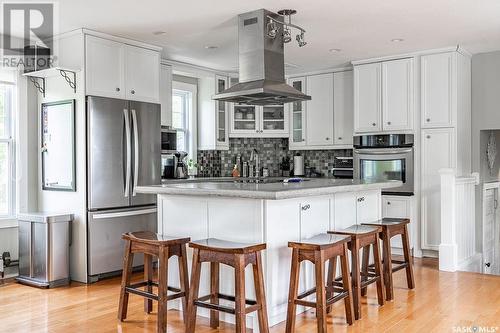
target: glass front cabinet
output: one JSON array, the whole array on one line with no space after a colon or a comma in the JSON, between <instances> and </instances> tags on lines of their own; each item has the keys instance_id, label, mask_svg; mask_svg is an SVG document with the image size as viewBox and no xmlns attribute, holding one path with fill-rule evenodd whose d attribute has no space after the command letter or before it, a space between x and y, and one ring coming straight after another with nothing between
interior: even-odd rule
<instances>
[{"instance_id":1,"label":"glass front cabinet","mask_svg":"<svg viewBox=\"0 0 500 333\"><path fill-rule=\"evenodd\" d=\"M233 104L231 109L230 120L231 124L230 131L230 137L288 137L289 132L288 115L283 105L261 106L238 104Z\"/></svg>"},{"instance_id":2,"label":"glass front cabinet","mask_svg":"<svg viewBox=\"0 0 500 333\"><path fill-rule=\"evenodd\" d=\"M290 131L289 144L290 148L299 147L305 146L305 115L306 101L298 101L287 104L290 121ZM296 89L302 92L306 91L305 83L306 83L305 77L298 77L296 78L292 78L288 80L288 84L292 86Z\"/></svg>"},{"instance_id":3,"label":"glass front cabinet","mask_svg":"<svg viewBox=\"0 0 500 333\"><path fill-rule=\"evenodd\" d=\"M228 149L229 147L228 130L227 132L228 115L229 103L219 101L215 101L216 111L216 129L217 147L220 149ZM228 88L228 77L220 76L216 75L216 93L220 93Z\"/></svg>"}]
</instances>

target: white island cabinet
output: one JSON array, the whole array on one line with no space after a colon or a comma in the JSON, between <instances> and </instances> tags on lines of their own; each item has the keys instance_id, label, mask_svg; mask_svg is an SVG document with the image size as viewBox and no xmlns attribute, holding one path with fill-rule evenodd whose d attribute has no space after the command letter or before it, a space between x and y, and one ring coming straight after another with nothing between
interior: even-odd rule
<instances>
[{"instance_id":1,"label":"white island cabinet","mask_svg":"<svg viewBox=\"0 0 500 333\"><path fill-rule=\"evenodd\" d=\"M357 223L376 220L382 218L381 205L381 189L400 185L400 182L391 182L366 184L355 180L310 180L297 184L285 184L279 181L260 184L244 184L235 182L229 178L201 180L168 183L163 185L138 187L137 192L158 194L158 232L170 236L189 237L193 240L205 238L217 238L239 242L266 243L267 247L263 254L264 276L269 322L273 325L286 320L287 302L291 261L291 251L288 247L288 242L304 239L329 230L341 229ZM234 270L227 266L221 265L221 293L234 294ZM309 288L314 285L314 272L312 264L304 263L301 277L301 289ZM209 294L209 264L203 264L199 295ZM169 285L178 285L177 258L171 258L172 262L169 266ZM250 265L246 272L247 298L254 298L253 278ZM247 318L247 327L258 330L257 318L250 314ZM221 320L234 323L234 316L221 314ZM209 312L199 308L197 314L208 317ZM190 270L192 250L188 249L188 263ZM179 309L180 303L172 302L171 306Z\"/></svg>"}]
</instances>

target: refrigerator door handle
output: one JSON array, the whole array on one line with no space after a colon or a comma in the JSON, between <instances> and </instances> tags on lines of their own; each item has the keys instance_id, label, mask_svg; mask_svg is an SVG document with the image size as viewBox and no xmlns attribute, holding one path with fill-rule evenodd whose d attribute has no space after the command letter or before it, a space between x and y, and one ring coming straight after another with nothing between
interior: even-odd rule
<instances>
[{"instance_id":1,"label":"refrigerator door handle","mask_svg":"<svg viewBox=\"0 0 500 333\"><path fill-rule=\"evenodd\" d=\"M125 122L126 150L127 157L126 162L125 188L124 192L124 196L128 198L130 190L131 167L131 137L130 124L129 113L127 109L123 110Z\"/></svg>"},{"instance_id":2,"label":"refrigerator door handle","mask_svg":"<svg viewBox=\"0 0 500 333\"><path fill-rule=\"evenodd\" d=\"M139 147L138 128L136 110L131 108L133 124L134 138L134 176L133 181L132 196L136 196L136 188L138 183L139 165Z\"/></svg>"},{"instance_id":3,"label":"refrigerator door handle","mask_svg":"<svg viewBox=\"0 0 500 333\"><path fill-rule=\"evenodd\" d=\"M102 219L117 218L122 217L135 216L149 214L155 213L157 212L157 208L149 208L151 209L147 209L128 211L119 212L107 213L101 213L93 214L92 218L95 219Z\"/></svg>"}]
</instances>

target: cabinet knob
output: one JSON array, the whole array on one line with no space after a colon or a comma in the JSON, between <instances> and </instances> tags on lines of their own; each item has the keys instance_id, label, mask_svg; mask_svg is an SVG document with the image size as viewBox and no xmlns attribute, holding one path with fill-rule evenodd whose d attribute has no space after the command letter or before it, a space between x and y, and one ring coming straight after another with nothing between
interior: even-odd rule
<instances>
[{"instance_id":1,"label":"cabinet knob","mask_svg":"<svg viewBox=\"0 0 500 333\"><path fill-rule=\"evenodd\" d=\"M310 204L308 204L303 206L302 205L302 210L305 210L303 211L310 209Z\"/></svg>"},{"instance_id":2,"label":"cabinet knob","mask_svg":"<svg viewBox=\"0 0 500 333\"><path fill-rule=\"evenodd\" d=\"M256 130L256 133L259 133L259 130Z\"/></svg>"},{"instance_id":3,"label":"cabinet knob","mask_svg":"<svg viewBox=\"0 0 500 333\"><path fill-rule=\"evenodd\" d=\"M432 137L429 135L427 135L426 138L429 139Z\"/></svg>"},{"instance_id":4,"label":"cabinet knob","mask_svg":"<svg viewBox=\"0 0 500 333\"><path fill-rule=\"evenodd\" d=\"M120 90L119 86L118 88L117 86L116 91L119 92Z\"/></svg>"},{"instance_id":5,"label":"cabinet knob","mask_svg":"<svg viewBox=\"0 0 500 333\"><path fill-rule=\"evenodd\" d=\"M360 197L356 200L359 202L363 202L365 199L365 197Z\"/></svg>"},{"instance_id":6,"label":"cabinet knob","mask_svg":"<svg viewBox=\"0 0 500 333\"><path fill-rule=\"evenodd\" d=\"M391 205L391 202L387 202L387 205Z\"/></svg>"},{"instance_id":7,"label":"cabinet knob","mask_svg":"<svg viewBox=\"0 0 500 333\"><path fill-rule=\"evenodd\" d=\"M131 94L135 94L135 90L131 90Z\"/></svg>"},{"instance_id":8,"label":"cabinet knob","mask_svg":"<svg viewBox=\"0 0 500 333\"><path fill-rule=\"evenodd\" d=\"M430 118L428 118L427 117L426 122L430 122Z\"/></svg>"},{"instance_id":9,"label":"cabinet knob","mask_svg":"<svg viewBox=\"0 0 500 333\"><path fill-rule=\"evenodd\" d=\"M387 122L388 125L392 125L391 124L390 120L389 122Z\"/></svg>"},{"instance_id":10,"label":"cabinet knob","mask_svg":"<svg viewBox=\"0 0 500 333\"><path fill-rule=\"evenodd\" d=\"M338 137L338 140L342 140L342 137Z\"/></svg>"},{"instance_id":11,"label":"cabinet knob","mask_svg":"<svg viewBox=\"0 0 500 333\"><path fill-rule=\"evenodd\" d=\"M302 139L302 141L305 141L305 139Z\"/></svg>"},{"instance_id":12,"label":"cabinet knob","mask_svg":"<svg viewBox=\"0 0 500 333\"><path fill-rule=\"evenodd\" d=\"M376 126L376 123L372 123L372 126Z\"/></svg>"},{"instance_id":13,"label":"cabinet knob","mask_svg":"<svg viewBox=\"0 0 500 333\"><path fill-rule=\"evenodd\" d=\"M325 138L327 141L331 139L328 137Z\"/></svg>"}]
</instances>

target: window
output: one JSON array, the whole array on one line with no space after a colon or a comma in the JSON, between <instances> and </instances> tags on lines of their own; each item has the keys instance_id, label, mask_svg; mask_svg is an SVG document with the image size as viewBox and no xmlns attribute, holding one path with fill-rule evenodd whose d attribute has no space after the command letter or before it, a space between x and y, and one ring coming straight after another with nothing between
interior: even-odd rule
<instances>
[{"instance_id":1,"label":"window","mask_svg":"<svg viewBox=\"0 0 500 333\"><path fill-rule=\"evenodd\" d=\"M177 151L187 151L189 158L196 160L196 89L196 85L173 81L172 98L172 127L177 130Z\"/></svg>"},{"instance_id":2,"label":"window","mask_svg":"<svg viewBox=\"0 0 500 333\"><path fill-rule=\"evenodd\" d=\"M14 202L15 198L14 193L13 174L14 170L14 145L12 137L13 119L14 114L13 110L15 105L14 101L15 95L15 77L13 73L0 70L0 217L11 217L14 213Z\"/></svg>"}]
</instances>

